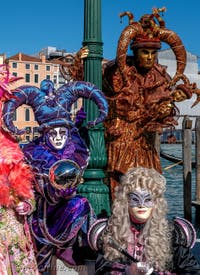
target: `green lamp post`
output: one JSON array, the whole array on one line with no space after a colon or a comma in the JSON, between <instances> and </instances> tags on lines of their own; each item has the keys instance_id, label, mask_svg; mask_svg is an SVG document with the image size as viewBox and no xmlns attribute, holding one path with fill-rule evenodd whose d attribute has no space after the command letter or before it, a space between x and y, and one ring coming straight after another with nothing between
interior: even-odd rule
<instances>
[{"instance_id":1,"label":"green lamp post","mask_svg":"<svg viewBox=\"0 0 200 275\"><path fill-rule=\"evenodd\" d=\"M88 130L89 140L90 159L88 167L84 174L84 183L78 187L78 192L84 196L87 197L93 207L96 214L107 213L109 216L110 212L109 191L108 186L104 182L105 174L103 170L107 163L107 158L105 146L104 133L104 128L102 123ZM100 89L102 88L102 49L103 45L101 37L101 0L84 0L84 37L83 46L87 46L89 50L89 55L84 61L84 80L93 83ZM98 110L95 104L88 100L84 100L84 109L87 114L86 122L95 119L98 115Z\"/></svg>"}]
</instances>

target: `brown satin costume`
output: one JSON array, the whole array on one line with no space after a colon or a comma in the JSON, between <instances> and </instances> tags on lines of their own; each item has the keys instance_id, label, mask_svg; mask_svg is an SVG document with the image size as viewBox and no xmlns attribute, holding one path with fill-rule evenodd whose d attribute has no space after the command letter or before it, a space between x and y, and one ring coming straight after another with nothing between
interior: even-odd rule
<instances>
[{"instance_id":1,"label":"brown satin costume","mask_svg":"<svg viewBox=\"0 0 200 275\"><path fill-rule=\"evenodd\" d=\"M122 32L118 42L117 55L115 60L108 62L104 69L103 80L103 90L109 103L109 114L105 123L105 134L108 158L108 163L107 170L110 176L111 190L118 183L120 174L124 174L131 167L136 167L141 166L149 168L154 168L161 173L161 168L160 159L154 146L155 132L161 133L163 128L170 127L174 127L177 123L174 117L178 111L174 104L173 94L177 87L187 93L187 98L191 97L190 85L185 75L183 75L186 63L186 52L181 40L174 32L165 28L165 24L159 14L159 9L154 9L152 15L144 15L139 22L133 22L133 17L131 13L127 12L120 15L129 15L129 24ZM138 48L160 49L162 41L168 43L174 52L177 62L177 72L172 80L164 67L156 63L149 70L144 73L139 72L136 61L135 54ZM134 52L134 56L127 56L127 51L129 44ZM176 86L176 82L181 79L184 83Z\"/></svg>"}]
</instances>

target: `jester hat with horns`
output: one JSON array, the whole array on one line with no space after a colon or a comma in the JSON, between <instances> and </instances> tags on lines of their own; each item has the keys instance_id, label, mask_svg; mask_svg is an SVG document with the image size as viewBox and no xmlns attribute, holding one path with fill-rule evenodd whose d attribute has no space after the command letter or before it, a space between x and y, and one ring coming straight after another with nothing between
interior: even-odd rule
<instances>
[{"instance_id":1,"label":"jester hat with horns","mask_svg":"<svg viewBox=\"0 0 200 275\"><path fill-rule=\"evenodd\" d=\"M177 64L176 74L174 76L171 83L175 84L178 80L183 79L185 82L186 76L183 75L185 69L186 63L186 51L184 46L179 36L174 32L170 30L165 27L165 23L163 19L160 15L160 12L163 12L167 9L163 8L159 9L154 8L152 14L144 14L138 22L134 22L134 15L130 12L124 12L120 14L120 18L126 15L129 17L129 24L122 32L118 42L117 55L117 63L120 71L125 81L127 77L125 73L124 69L126 62L126 54L129 46L129 44L132 50L143 47L150 48L161 49L161 42L165 42L170 46L174 53L176 58Z\"/></svg>"},{"instance_id":2,"label":"jester hat with horns","mask_svg":"<svg viewBox=\"0 0 200 275\"><path fill-rule=\"evenodd\" d=\"M4 106L3 113L3 120L5 125L13 134L20 135L26 131L23 129L21 130L14 126L13 122L13 118L15 110L20 106L24 104L31 106L34 112L35 118L39 125L39 131L43 132L53 127L59 127L64 126L73 128L75 127L74 123L71 118L71 110L72 104L76 102L79 98L83 98L92 100L97 106L99 111L99 116L93 121L88 122L88 126L94 126L104 120L108 112L108 105L106 100L102 92L97 87L92 84L88 82L81 81L73 82L65 84L56 90L52 81L46 79L41 82L40 88L33 86L28 86L28 85L19 87L15 92L14 96L7 101Z\"/></svg>"}]
</instances>

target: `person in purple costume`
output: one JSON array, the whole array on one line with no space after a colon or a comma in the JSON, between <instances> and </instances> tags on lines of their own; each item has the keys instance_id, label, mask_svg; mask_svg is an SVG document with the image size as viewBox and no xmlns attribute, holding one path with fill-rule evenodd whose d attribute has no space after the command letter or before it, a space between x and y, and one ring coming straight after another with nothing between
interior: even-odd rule
<instances>
[{"instance_id":1,"label":"person in purple costume","mask_svg":"<svg viewBox=\"0 0 200 275\"><path fill-rule=\"evenodd\" d=\"M24 147L23 150L28 163L32 166L35 176L36 181L35 186L36 210L29 220L31 231L35 240L37 251L37 261L40 272L45 272L49 270L51 264L52 256L55 255L62 260L72 265L77 264L75 256L73 259L73 247L78 245L79 247L87 246L87 231L96 218L93 210L87 199L75 193L78 185L81 183L84 171L88 164L89 158L89 151L83 139L80 137L78 129L71 118L70 113L72 103L76 102L79 97L92 99L99 109L99 117L93 122L88 122L89 127L101 122L105 119L108 111L108 107L107 102L102 92L95 86L90 83L81 81L73 82L64 85L55 91L52 81L48 80L42 80L40 88L30 86L23 86L18 88L18 92L15 93L15 97L6 102L4 108L4 123L7 128L15 134L21 134L22 131L16 128L13 123L13 115L17 107L23 104L30 105L34 111L35 117L39 125L39 131L41 135L38 139L34 140ZM79 118L75 121L79 124ZM82 120L82 112L80 115Z\"/></svg>"}]
</instances>

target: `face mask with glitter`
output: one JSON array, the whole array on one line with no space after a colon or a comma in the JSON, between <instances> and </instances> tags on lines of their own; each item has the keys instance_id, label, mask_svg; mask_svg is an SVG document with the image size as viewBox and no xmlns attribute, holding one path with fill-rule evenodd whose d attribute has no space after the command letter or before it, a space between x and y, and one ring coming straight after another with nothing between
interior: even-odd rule
<instances>
[{"instance_id":1,"label":"face mask with glitter","mask_svg":"<svg viewBox=\"0 0 200 275\"><path fill-rule=\"evenodd\" d=\"M144 190L139 190L129 194L128 197L128 202L130 207L139 207L144 206L142 207L152 208L154 205L153 199L151 194L148 191Z\"/></svg>"}]
</instances>

